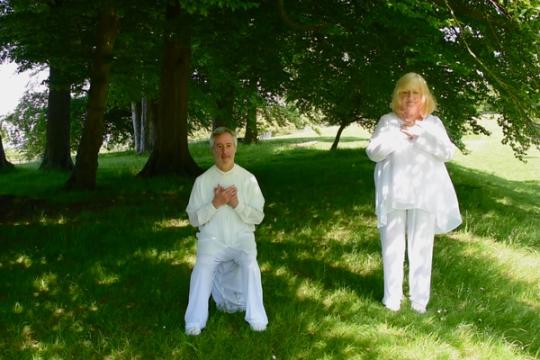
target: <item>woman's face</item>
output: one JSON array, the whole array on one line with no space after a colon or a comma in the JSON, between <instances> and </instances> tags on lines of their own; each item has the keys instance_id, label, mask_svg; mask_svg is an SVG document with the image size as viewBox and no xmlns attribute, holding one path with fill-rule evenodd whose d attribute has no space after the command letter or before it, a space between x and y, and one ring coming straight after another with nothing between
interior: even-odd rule
<instances>
[{"instance_id":1,"label":"woman's face","mask_svg":"<svg viewBox=\"0 0 540 360\"><path fill-rule=\"evenodd\" d=\"M421 117L422 109L425 100L420 90L413 88L405 88L398 92L400 108L403 116L408 117Z\"/></svg>"}]
</instances>

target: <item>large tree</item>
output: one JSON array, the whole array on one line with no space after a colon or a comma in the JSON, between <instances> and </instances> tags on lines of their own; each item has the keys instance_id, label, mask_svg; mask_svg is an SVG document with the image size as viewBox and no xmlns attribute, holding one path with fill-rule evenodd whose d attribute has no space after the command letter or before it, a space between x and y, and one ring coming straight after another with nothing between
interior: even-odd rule
<instances>
[{"instance_id":1,"label":"large tree","mask_svg":"<svg viewBox=\"0 0 540 360\"><path fill-rule=\"evenodd\" d=\"M110 84L115 104L129 109L131 102L146 97L158 103L156 115L157 145L141 174L148 175L172 173L191 174L198 172L187 146L187 136L190 130L199 126L209 127L210 120L217 119L232 126L253 125L257 107L286 99L307 113L322 114L329 123L340 125L342 129L353 120L370 127L381 114L387 111L393 84L406 71L418 71L426 77L440 102L440 113L455 141L468 131L484 131L475 121L483 108L500 114L506 140L520 156L532 145L538 145L539 89L539 18L538 1L503 3L485 0L471 1L444 0L429 2L411 1L346 1L342 0L285 2L281 0L265 2L204 0L196 2L171 0L144 5L142 1L114 2L124 15ZM93 7L88 5L83 18L89 18ZM34 59L29 52L21 52L20 58ZM86 3L74 0L57 4L78 3L83 9ZM26 49L22 40L15 48ZM21 4L40 3L19 0ZM165 18L165 6L170 16Z\"/></svg>"},{"instance_id":2,"label":"large tree","mask_svg":"<svg viewBox=\"0 0 540 360\"><path fill-rule=\"evenodd\" d=\"M64 81L61 74L63 69L51 65L49 68L49 85L47 115L46 142L45 148L41 165L41 169L52 169L71 170L74 165L71 158L70 133L71 122L70 118L71 90L69 81Z\"/></svg>"},{"instance_id":3,"label":"large tree","mask_svg":"<svg viewBox=\"0 0 540 360\"><path fill-rule=\"evenodd\" d=\"M88 7L81 1L33 1L9 0L2 2L0 9L2 20L0 27L0 46L2 58L8 58L17 62L22 70L31 68L49 66L50 74L47 83L49 87L46 136L42 153L43 159L41 169L56 169L69 170L73 165L70 154L70 107L72 86L83 83L86 78L86 58L90 45L87 39L90 19L84 10Z\"/></svg>"},{"instance_id":4,"label":"large tree","mask_svg":"<svg viewBox=\"0 0 540 360\"><path fill-rule=\"evenodd\" d=\"M77 155L76 163L70 177L66 183L66 188L92 189L96 184L96 176L98 164L97 159L103 141L104 125L104 116L107 98L108 83L112 61L112 54L118 30L118 17L116 9L110 6L106 6L100 11L96 34L95 50L93 56L90 79L90 88L88 97L87 114Z\"/></svg>"},{"instance_id":5,"label":"large tree","mask_svg":"<svg viewBox=\"0 0 540 360\"><path fill-rule=\"evenodd\" d=\"M242 11L236 11L229 9L220 9L199 20L194 27L194 49L193 56L195 104L206 109L206 120L201 118L200 125L207 127L227 126L233 129L246 125L248 142L256 142L257 110L271 104L284 95L282 84L286 81L287 74L284 67L286 63L283 58L292 55L287 52L287 44L282 41L283 31L283 24L279 16L274 2L262 2L257 7Z\"/></svg>"},{"instance_id":6,"label":"large tree","mask_svg":"<svg viewBox=\"0 0 540 360\"><path fill-rule=\"evenodd\" d=\"M424 74L440 102L439 111L455 140L459 142L461 135L469 131L487 132L476 123L481 110L486 108L501 115L500 123L505 133L505 139L513 148L517 156L522 156L531 145L538 145L539 93L540 66L538 53L539 13L538 1L510 3L504 6L495 1L458 1L444 0L432 2L406 1L376 1L350 2L336 0L325 2L313 2L310 7L292 3L287 9L291 18L318 21L325 26L305 31L306 37L291 36L290 41L297 55L290 69L291 81L288 87L289 99L296 101L306 111L313 108L323 113L331 123L343 126L354 121L369 127L387 110L392 88L396 80L406 71L414 71Z\"/></svg>"},{"instance_id":7,"label":"large tree","mask_svg":"<svg viewBox=\"0 0 540 360\"><path fill-rule=\"evenodd\" d=\"M190 69L191 46L190 21L190 15L185 13L180 4L175 1L167 3L166 14L166 23L163 37L164 41L161 73L158 116L156 120L156 142L149 159L139 175L150 176L164 174L197 175L201 171L191 156L188 147L187 135L188 131L187 120L188 85L191 74Z\"/></svg>"},{"instance_id":8,"label":"large tree","mask_svg":"<svg viewBox=\"0 0 540 360\"><path fill-rule=\"evenodd\" d=\"M192 176L202 172L191 156L188 146L188 95L189 83L193 73L191 65L192 45L194 29L194 23L200 24L201 15L212 19L212 15L221 13L217 9L224 7L233 10L250 8L254 5L251 1L233 0L225 1L209 0L194 2L173 1L167 1L166 18L163 36L163 46L161 62L161 72L159 96L159 108L156 120L156 141L149 159L139 174L143 176L150 176L166 174L175 174ZM228 94L218 94L213 99L226 98Z\"/></svg>"}]
</instances>

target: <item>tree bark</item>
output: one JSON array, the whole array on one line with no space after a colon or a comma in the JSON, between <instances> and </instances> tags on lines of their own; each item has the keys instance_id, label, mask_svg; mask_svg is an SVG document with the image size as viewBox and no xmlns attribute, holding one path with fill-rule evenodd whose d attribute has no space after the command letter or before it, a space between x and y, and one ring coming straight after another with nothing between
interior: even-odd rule
<instances>
[{"instance_id":1,"label":"tree bark","mask_svg":"<svg viewBox=\"0 0 540 360\"><path fill-rule=\"evenodd\" d=\"M66 188L70 189L74 188L79 189L91 189L95 188L98 163L98 154L103 141L104 125L104 115L106 106L107 94L112 58L112 53L118 30L118 17L114 8L108 7L101 12L98 26L96 46L94 55L90 79L90 86L87 110L87 118L83 129L75 166L70 177L66 183Z\"/></svg>"},{"instance_id":2,"label":"tree bark","mask_svg":"<svg viewBox=\"0 0 540 360\"><path fill-rule=\"evenodd\" d=\"M187 176L199 175L202 171L192 158L188 146L187 108L188 102L188 86L190 75L191 40L189 33L189 25L187 16L181 16L181 9L178 1L170 1L167 6L166 18L167 24L164 36L165 40L160 81L160 91L158 115L156 119L156 142L149 159L139 174L141 176L152 176L172 174Z\"/></svg>"},{"instance_id":3,"label":"tree bark","mask_svg":"<svg viewBox=\"0 0 540 360\"><path fill-rule=\"evenodd\" d=\"M343 131L351 122L347 122L341 122L334 141L332 145L330 150L337 150L338 145L340 140L341 135Z\"/></svg>"},{"instance_id":4,"label":"tree bark","mask_svg":"<svg viewBox=\"0 0 540 360\"><path fill-rule=\"evenodd\" d=\"M146 125L145 140L144 138L145 144L145 151L152 152L155 146L156 140L156 129L157 119L159 108L159 104L157 100L151 100L147 102Z\"/></svg>"},{"instance_id":5,"label":"tree bark","mask_svg":"<svg viewBox=\"0 0 540 360\"><path fill-rule=\"evenodd\" d=\"M139 102L132 102L131 106L135 151L138 155L148 151L152 148L152 138L150 126L150 120L152 108L152 104L149 105L147 99L143 97Z\"/></svg>"},{"instance_id":6,"label":"tree bark","mask_svg":"<svg viewBox=\"0 0 540 360\"><path fill-rule=\"evenodd\" d=\"M131 105L132 119L133 131L134 149L137 154L141 154L141 136L140 132L141 126L141 106L140 102L133 101Z\"/></svg>"},{"instance_id":7,"label":"tree bark","mask_svg":"<svg viewBox=\"0 0 540 360\"><path fill-rule=\"evenodd\" d=\"M246 122L246 128L245 132L244 143L249 144L255 144L258 140L257 117L257 107L255 101L249 101Z\"/></svg>"},{"instance_id":8,"label":"tree bark","mask_svg":"<svg viewBox=\"0 0 540 360\"><path fill-rule=\"evenodd\" d=\"M71 101L70 84L64 77L60 68L54 65L50 65L48 102L46 132L46 145L40 169L46 170L50 169L65 170L67 171L73 169L73 162L71 157L70 136L70 105Z\"/></svg>"},{"instance_id":9,"label":"tree bark","mask_svg":"<svg viewBox=\"0 0 540 360\"><path fill-rule=\"evenodd\" d=\"M235 95L234 94L234 89L230 88L222 92L221 92L216 101L216 112L214 116L213 123L213 129L220 127L226 127L235 131L236 123L233 118L234 102Z\"/></svg>"},{"instance_id":10,"label":"tree bark","mask_svg":"<svg viewBox=\"0 0 540 360\"><path fill-rule=\"evenodd\" d=\"M0 171L10 169L14 167L13 164L8 161L6 157L3 145L1 134L0 135Z\"/></svg>"},{"instance_id":11,"label":"tree bark","mask_svg":"<svg viewBox=\"0 0 540 360\"><path fill-rule=\"evenodd\" d=\"M147 151L148 151L148 134L147 136L148 130L148 103L147 99L143 97L140 103L141 114L140 121L140 142L139 155Z\"/></svg>"}]
</instances>

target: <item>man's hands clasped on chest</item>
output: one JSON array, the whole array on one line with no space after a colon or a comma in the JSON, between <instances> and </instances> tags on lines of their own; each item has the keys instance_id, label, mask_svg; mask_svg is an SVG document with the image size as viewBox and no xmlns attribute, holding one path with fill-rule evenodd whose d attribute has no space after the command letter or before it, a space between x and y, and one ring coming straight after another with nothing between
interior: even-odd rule
<instances>
[{"instance_id":1,"label":"man's hands clasped on chest","mask_svg":"<svg viewBox=\"0 0 540 360\"><path fill-rule=\"evenodd\" d=\"M214 189L214 197L212 203L216 209L224 205L228 205L235 209L238 204L237 189L234 185L225 188L219 185Z\"/></svg>"}]
</instances>

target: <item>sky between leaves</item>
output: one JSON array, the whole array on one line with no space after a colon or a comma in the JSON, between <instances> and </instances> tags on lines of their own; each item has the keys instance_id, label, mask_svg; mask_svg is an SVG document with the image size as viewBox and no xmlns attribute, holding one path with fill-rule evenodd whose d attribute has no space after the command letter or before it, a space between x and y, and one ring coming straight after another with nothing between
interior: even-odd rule
<instances>
[{"instance_id":1,"label":"sky between leaves","mask_svg":"<svg viewBox=\"0 0 540 360\"><path fill-rule=\"evenodd\" d=\"M0 65L0 117L6 115L14 110L27 88L34 88L39 86L47 77L47 70L36 73L35 71L28 71L21 73L17 73L17 65L14 63L4 63Z\"/></svg>"}]
</instances>

